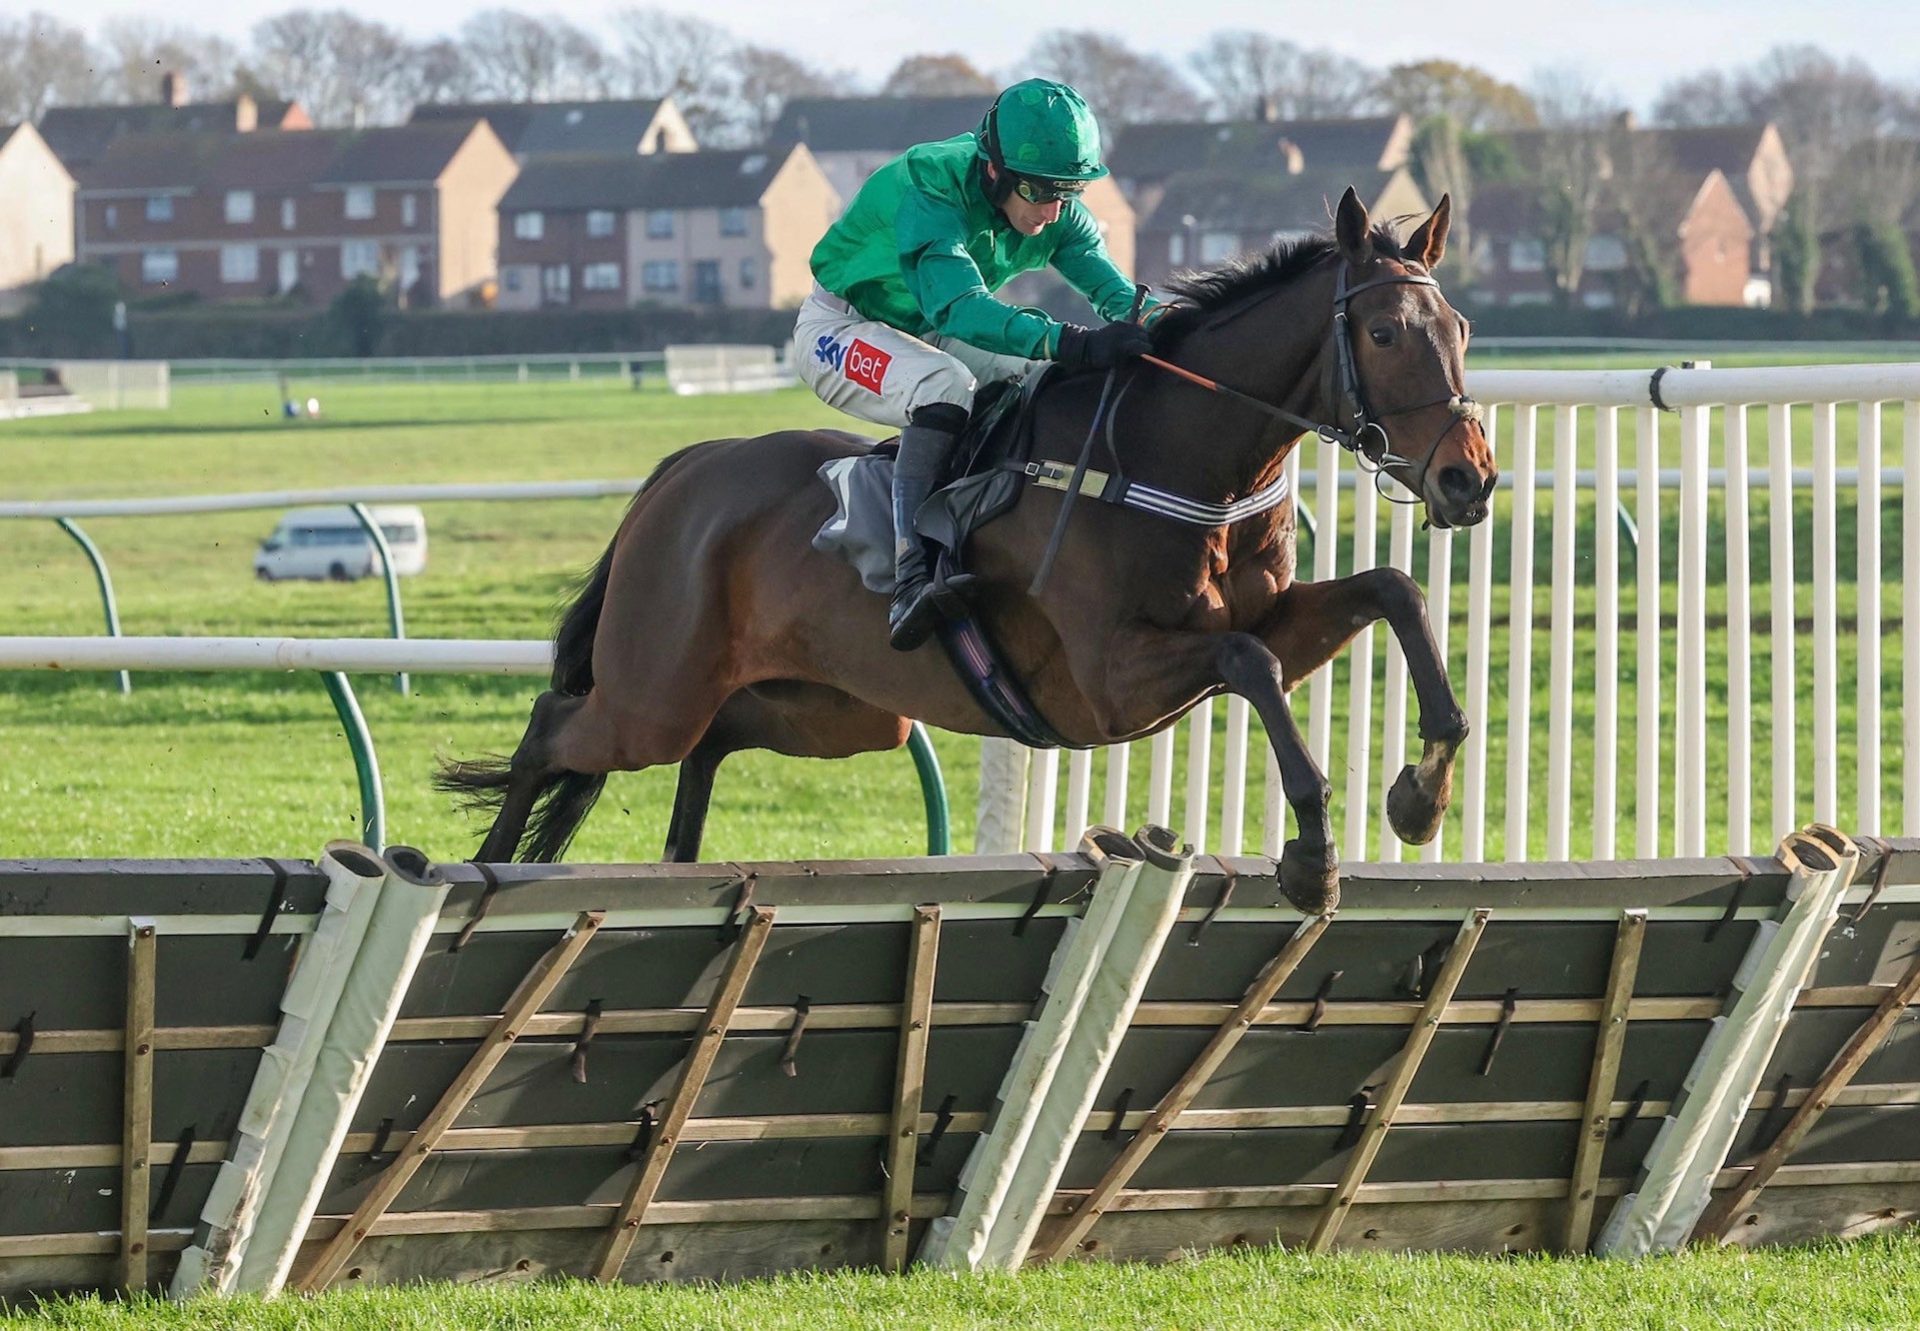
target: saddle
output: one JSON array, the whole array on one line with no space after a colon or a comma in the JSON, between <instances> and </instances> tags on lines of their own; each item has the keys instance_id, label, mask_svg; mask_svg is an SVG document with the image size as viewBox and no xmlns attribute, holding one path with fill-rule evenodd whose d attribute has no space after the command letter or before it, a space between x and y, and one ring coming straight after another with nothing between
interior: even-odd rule
<instances>
[{"instance_id":1,"label":"saddle","mask_svg":"<svg viewBox=\"0 0 1920 1331\"><path fill-rule=\"evenodd\" d=\"M1056 368L1046 364L1020 380L991 383L978 395L970 423L956 444L947 479L916 515L916 531L938 545L935 580L942 585L964 574L963 555L972 533L1013 509L1030 482L1027 466L1034 445L1032 404ZM892 477L898 439L882 442L866 453L834 459L817 472L836 498L835 512L811 540L815 549L842 557L856 569L869 591L890 596L895 586L894 533L891 512ZM1066 743L1035 708L988 632L974 615L964 614L943 622L936 635L976 702L1015 738L1032 747L1063 747Z\"/></svg>"},{"instance_id":2,"label":"saddle","mask_svg":"<svg viewBox=\"0 0 1920 1331\"><path fill-rule=\"evenodd\" d=\"M916 530L942 548L942 573L949 578L963 572L962 558L971 533L1015 507L1028 481L1021 470L1033 447L1032 404L1054 368L1046 364L1023 379L993 382L980 391L967 427L955 444L946 479L917 514ZM843 557L856 568L868 590L890 596L895 586L891 505L892 478L898 438L881 441L868 453L831 460L817 473L836 497L836 512L812 539L813 548Z\"/></svg>"}]
</instances>

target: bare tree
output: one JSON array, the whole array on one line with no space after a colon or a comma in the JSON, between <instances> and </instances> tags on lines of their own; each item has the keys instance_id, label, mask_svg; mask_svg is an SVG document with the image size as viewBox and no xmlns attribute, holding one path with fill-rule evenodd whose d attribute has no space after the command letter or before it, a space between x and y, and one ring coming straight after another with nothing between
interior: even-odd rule
<instances>
[{"instance_id":1,"label":"bare tree","mask_svg":"<svg viewBox=\"0 0 1920 1331\"><path fill-rule=\"evenodd\" d=\"M1203 106L1196 92L1168 62L1159 57L1135 52L1122 42L1095 31L1054 30L1043 34L1030 50L1025 64L1039 73L1070 84L1086 98L1105 130L1145 121L1198 119Z\"/></svg>"},{"instance_id":2,"label":"bare tree","mask_svg":"<svg viewBox=\"0 0 1920 1331\"><path fill-rule=\"evenodd\" d=\"M157 96L161 76L169 71L182 77L194 99L222 98L233 91L240 57L234 45L219 36L153 19L122 16L105 22L98 35L100 94L109 101L150 102Z\"/></svg>"},{"instance_id":3,"label":"bare tree","mask_svg":"<svg viewBox=\"0 0 1920 1331\"><path fill-rule=\"evenodd\" d=\"M998 91L998 86L961 54L914 54L901 60L880 87L880 95L889 97L908 96L940 96L974 94L988 95Z\"/></svg>"},{"instance_id":4,"label":"bare tree","mask_svg":"<svg viewBox=\"0 0 1920 1331\"><path fill-rule=\"evenodd\" d=\"M396 121L405 111L410 45L395 29L341 10L322 11L301 8L269 18L253 27L250 75L302 104L318 125L331 126Z\"/></svg>"},{"instance_id":5,"label":"bare tree","mask_svg":"<svg viewBox=\"0 0 1920 1331\"><path fill-rule=\"evenodd\" d=\"M1528 92L1475 67L1437 58L1391 66L1378 83L1377 95L1382 107L1409 115L1417 122L1425 122L1436 116L1446 116L1465 132L1528 127L1538 122L1538 113ZM1456 196L1454 216L1461 216L1460 200Z\"/></svg>"},{"instance_id":6,"label":"bare tree","mask_svg":"<svg viewBox=\"0 0 1920 1331\"><path fill-rule=\"evenodd\" d=\"M458 42L442 37L414 46L406 66L404 84L408 102L413 103L446 103L471 101L479 99L479 82L464 50Z\"/></svg>"},{"instance_id":7,"label":"bare tree","mask_svg":"<svg viewBox=\"0 0 1920 1331\"><path fill-rule=\"evenodd\" d=\"M558 17L537 17L506 9L492 9L472 16L460 27L460 44L477 90L483 98L517 102L603 96L611 81L611 63L599 44L586 32Z\"/></svg>"},{"instance_id":8,"label":"bare tree","mask_svg":"<svg viewBox=\"0 0 1920 1331\"><path fill-rule=\"evenodd\" d=\"M0 122L35 120L51 105L84 103L98 96L94 55L84 33L43 12L33 12L16 21L0 15Z\"/></svg>"},{"instance_id":9,"label":"bare tree","mask_svg":"<svg viewBox=\"0 0 1920 1331\"><path fill-rule=\"evenodd\" d=\"M1377 106L1379 74L1362 63L1329 50L1312 50L1258 31L1235 30L1215 33L1188 61L1207 89L1215 113L1229 120L1269 116L1284 119L1311 119L1354 115Z\"/></svg>"},{"instance_id":10,"label":"bare tree","mask_svg":"<svg viewBox=\"0 0 1920 1331\"><path fill-rule=\"evenodd\" d=\"M1476 183L1464 131L1452 116L1442 113L1429 117L1418 127L1413 144L1412 162L1422 187L1430 199L1438 199L1442 194L1451 196L1453 221L1440 275L1450 283L1471 284L1475 276L1472 248L1471 213Z\"/></svg>"},{"instance_id":11,"label":"bare tree","mask_svg":"<svg viewBox=\"0 0 1920 1331\"><path fill-rule=\"evenodd\" d=\"M1657 124L1675 127L1693 127L1732 124L1746 120L1751 111L1734 80L1723 71L1707 70L1672 80L1663 86L1652 110L1652 119Z\"/></svg>"},{"instance_id":12,"label":"bare tree","mask_svg":"<svg viewBox=\"0 0 1920 1331\"><path fill-rule=\"evenodd\" d=\"M850 74L817 70L782 52L760 46L744 46L737 53L734 60L737 76L737 120L732 128L735 136L744 142L763 142L790 98L805 96L830 96L844 91L854 79Z\"/></svg>"},{"instance_id":13,"label":"bare tree","mask_svg":"<svg viewBox=\"0 0 1920 1331\"><path fill-rule=\"evenodd\" d=\"M736 72L732 59L739 43L724 29L703 20L647 7L618 10L612 17L622 40L619 64L619 84L632 96L673 98L698 140L704 141L716 135L723 140L736 120Z\"/></svg>"},{"instance_id":14,"label":"bare tree","mask_svg":"<svg viewBox=\"0 0 1920 1331\"><path fill-rule=\"evenodd\" d=\"M1615 119L1606 139L1607 168L1605 217L1622 244L1630 282L1625 293L1628 315L1637 315L1644 306L1665 307L1680 303L1684 295L1681 226L1700 181L1698 176L1681 171L1661 136L1637 128L1628 116Z\"/></svg>"},{"instance_id":15,"label":"bare tree","mask_svg":"<svg viewBox=\"0 0 1920 1331\"><path fill-rule=\"evenodd\" d=\"M1532 165L1540 214L1545 267L1560 302L1570 307L1575 301L1584 275L1588 243L1596 229L1611 167L1606 144L1616 112L1616 101L1596 89L1576 70L1544 72L1537 80L1533 95L1543 128L1536 141L1537 159Z\"/></svg>"}]
</instances>

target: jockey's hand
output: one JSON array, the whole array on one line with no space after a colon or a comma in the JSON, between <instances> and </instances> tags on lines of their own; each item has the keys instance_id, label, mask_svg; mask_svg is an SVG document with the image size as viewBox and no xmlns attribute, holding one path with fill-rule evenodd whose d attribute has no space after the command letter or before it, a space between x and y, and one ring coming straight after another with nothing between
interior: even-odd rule
<instances>
[{"instance_id":1,"label":"jockey's hand","mask_svg":"<svg viewBox=\"0 0 1920 1331\"><path fill-rule=\"evenodd\" d=\"M1069 324L1062 325L1055 359L1068 369L1104 369L1152 351L1152 340L1146 329L1136 323L1117 321L1092 330Z\"/></svg>"}]
</instances>

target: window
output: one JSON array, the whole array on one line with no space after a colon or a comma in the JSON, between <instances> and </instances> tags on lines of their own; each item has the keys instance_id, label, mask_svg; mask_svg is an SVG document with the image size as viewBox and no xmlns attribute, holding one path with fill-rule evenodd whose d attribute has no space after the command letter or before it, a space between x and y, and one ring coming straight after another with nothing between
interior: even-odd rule
<instances>
[{"instance_id":1,"label":"window","mask_svg":"<svg viewBox=\"0 0 1920 1331\"><path fill-rule=\"evenodd\" d=\"M418 203L416 195L409 193L402 196L401 205L401 214L402 226L410 228L416 226L418 219Z\"/></svg>"},{"instance_id":2,"label":"window","mask_svg":"<svg viewBox=\"0 0 1920 1331\"><path fill-rule=\"evenodd\" d=\"M1169 263L1175 265L1185 264L1186 260L1185 234L1176 232L1169 237L1168 248Z\"/></svg>"},{"instance_id":3,"label":"window","mask_svg":"<svg viewBox=\"0 0 1920 1331\"><path fill-rule=\"evenodd\" d=\"M375 192L372 186L350 186L345 190L344 203L344 214L346 218L354 220L364 220L373 218L375 214Z\"/></svg>"},{"instance_id":4,"label":"window","mask_svg":"<svg viewBox=\"0 0 1920 1331\"><path fill-rule=\"evenodd\" d=\"M656 210L647 212L645 233L649 239L671 239L674 235L674 213L669 210Z\"/></svg>"},{"instance_id":5,"label":"window","mask_svg":"<svg viewBox=\"0 0 1920 1331\"><path fill-rule=\"evenodd\" d=\"M1585 248L1585 268L1595 271L1619 271L1627 267L1627 256L1624 244L1618 237L1609 235L1597 235L1589 238Z\"/></svg>"},{"instance_id":6,"label":"window","mask_svg":"<svg viewBox=\"0 0 1920 1331\"><path fill-rule=\"evenodd\" d=\"M149 249L141 254L141 280L148 284L163 284L177 281L179 268L177 251L171 249Z\"/></svg>"},{"instance_id":7,"label":"window","mask_svg":"<svg viewBox=\"0 0 1920 1331\"><path fill-rule=\"evenodd\" d=\"M544 214L537 211L515 213L513 228L515 238L523 240L541 240L544 234Z\"/></svg>"},{"instance_id":8,"label":"window","mask_svg":"<svg viewBox=\"0 0 1920 1331\"><path fill-rule=\"evenodd\" d=\"M280 212L281 225L284 230L293 230L296 225L296 202L291 196L282 200Z\"/></svg>"},{"instance_id":9,"label":"window","mask_svg":"<svg viewBox=\"0 0 1920 1331\"><path fill-rule=\"evenodd\" d=\"M544 302L552 304L567 304L570 299L570 286L571 268L566 264L545 265L541 270L542 297Z\"/></svg>"},{"instance_id":10,"label":"window","mask_svg":"<svg viewBox=\"0 0 1920 1331\"><path fill-rule=\"evenodd\" d=\"M502 274L504 289L509 292L517 293L523 289L522 270L519 266L506 266Z\"/></svg>"},{"instance_id":11,"label":"window","mask_svg":"<svg viewBox=\"0 0 1920 1331\"><path fill-rule=\"evenodd\" d=\"M642 283L645 290L656 292L677 292L680 284L678 262L671 260L646 262L643 266Z\"/></svg>"},{"instance_id":12,"label":"window","mask_svg":"<svg viewBox=\"0 0 1920 1331\"><path fill-rule=\"evenodd\" d=\"M1203 232L1199 241L1199 263L1210 264L1223 262L1235 256L1241 249L1238 233L1222 231Z\"/></svg>"},{"instance_id":13,"label":"window","mask_svg":"<svg viewBox=\"0 0 1920 1331\"><path fill-rule=\"evenodd\" d=\"M589 210L586 215L586 227L588 236L594 238L606 238L614 235L616 228L616 214L610 210Z\"/></svg>"},{"instance_id":14,"label":"window","mask_svg":"<svg viewBox=\"0 0 1920 1331\"><path fill-rule=\"evenodd\" d=\"M399 288L402 293L410 292L419 281L421 276L420 252L417 246L407 245L400 251L398 270L398 280Z\"/></svg>"},{"instance_id":15,"label":"window","mask_svg":"<svg viewBox=\"0 0 1920 1331\"><path fill-rule=\"evenodd\" d=\"M757 281L757 260L750 256L742 258L739 262L739 283L742 288L752 289Z\"/></svg>"},{"instance_id":16,"label":"window","mask_svg":"<svg viewBox=\"0 0 1920 1331\"><path fill-rule=\"evenodd\" d=\"M745 208L732 207L721 209L719 219L720 235L734 237L745 236L749 233L748 212Z\"/></svg>"},{"instance_id":17,"label":"window","mask_svg":"<svg viewBox=\"0 0 1920 1331\"><path fill-rule=\"evenodd\" d=\"M253 222L255 214L255 200L253 192L249 190L231 190L226 193L224 203L224 213L225 221L230 224L243 224Z\"/></svg>"},{"instance_id":18,"label":"window","mask_svg":"<svg viewBox=\"0 0 1920 1331\"><path fill-rule=\"evenodd\" d=\"M1508 267L1513 272L1542 272L1545 265L1544 244L1536 239L1516 239L1509 244Z\"/></svg>"},{"instance_id":19,"label":"window","mask_svg":"<svg viewBox=\"0 0 1920 1331\"><path fill-rule=\"evenodd\" d=\"M582 289L590 291L617 291L620 287L620 265L612 262L585 264L582 269Z\"/></svg>"},{"instance_id":20,"label":"window","mask_svg":"<svg viewBox=\"0 0 1920 1331\"><path fill-rule=\"evenodd\" d=\"M380 244L374 241L346 241L341 246L341 271L343 277L350 280L360 276L377 276L380 268Z\"/></svg>"},{"instance_id":21,"label":"window","mask_svg":"<svg viewBox=\"0 0 1920 1331\"><path fill-rule=\"evenodd\" d=\"M1606 289L1585 290L1581 294L1581 302L1584 307L1590 309L1606 309L1615 306L1615 297L1613 291Z\"/></svg>"},{"instance_id":22,"label":"window","mask_svg":"<svg viewBox=\"0 0 1920 1331\"><path fill-rule=\"evenodd\" d=\"M110 231L117 229L118 217L117 204L107 204L104 209L104 228Z\"/></svg>"},{"instance_id":23,"label":"window","mask_svg":"<svg viewBox=\"0 0 1920 1331\"><path fill-rule=\"evenodd\" d=\"M220 251L220 276L223 283L235 284L257 282L259 275L259 251L256 245L223 245Z\"/></svg>"},{"instance_id":24,"label":"window","mask_svg":"<svg viewBox=\"0 0 1920 1331\"><path fill-rule=\"evenodd\" d=\"M145 219L152 222L172 221L174 215L174 198L170 195L151 195L145 201Z\"/></svg>"}]
</instances>

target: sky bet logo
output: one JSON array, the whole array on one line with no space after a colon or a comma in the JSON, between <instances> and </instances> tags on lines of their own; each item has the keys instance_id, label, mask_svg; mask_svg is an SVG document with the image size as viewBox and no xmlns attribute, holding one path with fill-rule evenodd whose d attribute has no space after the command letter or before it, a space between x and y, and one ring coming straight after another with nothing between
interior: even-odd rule
<instances>
[{"instance_id":1,"label":"sky bet logo","mask_svg":"<svg viewBox=\"0 0 1920 1331\"><path fill-rule=\"evenodd\" d=\"M822 335L816 341L814 353L817 360L838 370L842 367L844 349L840 343L830 335Z\"/></svg>"},{"instance_id":2,"label":"sky bet logo","mask_svg":"<svg viewBox=\"0 0 1920 1331\"><path fill-rule=\"evenodd\" d=\"M846 349L843 372L847 379L877 395L883 392L884 381L892 356L859 339L854 339Z\"/></svg>"}]
</instances>

